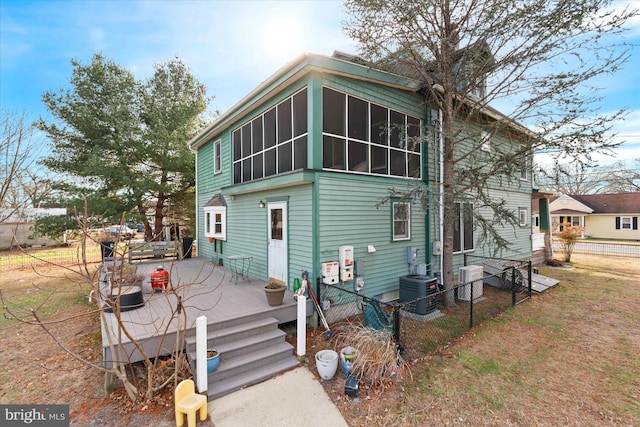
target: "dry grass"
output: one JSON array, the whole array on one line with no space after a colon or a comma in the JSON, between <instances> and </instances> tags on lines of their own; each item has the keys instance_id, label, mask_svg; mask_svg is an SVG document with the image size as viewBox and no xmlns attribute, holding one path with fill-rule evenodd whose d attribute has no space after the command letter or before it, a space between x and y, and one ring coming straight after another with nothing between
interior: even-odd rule
<instances>
[{"instance_id":1,"label":"dry grass","mask_svg":"<svg viewBox=\"0 0 640 427\"><path fill-rule=\"evenodd\" d=\"M350 323L342 325L335 335L335 348L340 349L350 346L356 349L357 355L354 359L350 370L360 378L361 382L373 387L379 386L395 377L401 367L402 361L398 356L397 347L390 339L389 332L373 330L357 324Z\"/></svg>"}]
</instances>

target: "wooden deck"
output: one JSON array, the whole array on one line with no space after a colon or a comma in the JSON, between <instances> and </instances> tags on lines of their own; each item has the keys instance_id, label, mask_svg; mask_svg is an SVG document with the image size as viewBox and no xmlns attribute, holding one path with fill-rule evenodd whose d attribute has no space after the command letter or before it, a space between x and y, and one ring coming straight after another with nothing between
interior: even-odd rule
<instances>
[{"instance_id":1,"label":"wooden deck","mask_svg":"<svg viewBox=\"0 0 640 427\"><path fill-rule=\"evenodd\" d=\"M176 342L183 350L185 337L195 335L195 321L201 314L207 317L209 335L215 335L215 331L229 325L266 318L275 318L279 324L296 320L297 305L291 292L287 291L283 304L277 307L272 307L267 304L263 289L266 282L249 277L245 280L231 281L231 273L228 268L217 266L204 258L192 258L178 261L163 259L137 264L137 272L145 276L143 284L144 306L120 313L124 330L119 329L115 313L105 313L102 328L103 358L105 367L111 367L114 362L123 363L133 363L144 358L127 334L142 346L147 356L152 357L168 354L176 348ZM151 286L150 275L159 265L170 272L170 284L176 292L170 291L154 291ZM179 308L178 297L181 301L181 315L175 314ZM308 317L312 313L308 305L307 312Z\"/></svg>"}]
</instances>

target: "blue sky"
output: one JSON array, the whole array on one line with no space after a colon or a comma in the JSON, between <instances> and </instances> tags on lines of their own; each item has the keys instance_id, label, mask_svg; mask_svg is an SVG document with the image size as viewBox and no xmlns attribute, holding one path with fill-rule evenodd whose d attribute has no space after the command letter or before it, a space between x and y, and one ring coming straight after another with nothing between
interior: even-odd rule
<instances>
[{"instance_id":1,"label":"blue sky","mask_svg":"<svg viewBox=\"0 0 640 427\"><path fill-rule=\"evenodd\" d=\"M40 99L43 92L66 86L71 76L70 58L88 64L93 54L100 53L133 72L139 80L150 76L154 63L162 63L177 55L215 98L210 109L226 110L286 63L307 51L329 55L335 50L356 52L356 44L343 34L341 22L347 18L341 1L181 1L159 0L145 1L103 0L65 1L32 1L0 0L0 106L16 111L25 111L31 119L48 115ZM640 158L640 46L624 69L614 77L601 80L604 98L602 104L602 112L625 108L631 110L625 121L615 124L615 129L626 142L613 160L597 157L602 163ZM640 20L634 20L627 36L630 43L640 44ZM628 2L618 1L615 5L622 6ZM640 1L630 1L639 6Z\"/></svg>"}]
</instances>

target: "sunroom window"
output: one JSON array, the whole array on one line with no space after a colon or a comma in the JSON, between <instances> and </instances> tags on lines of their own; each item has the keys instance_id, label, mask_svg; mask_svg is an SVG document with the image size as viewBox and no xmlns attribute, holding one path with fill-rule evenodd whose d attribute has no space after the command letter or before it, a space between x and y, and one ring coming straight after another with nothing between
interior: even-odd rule
<instances>
[{"instance_id":1,"label":"sunroom window","mask_svg":"<svg viewBox=\"0 0 640 427\"><path fill-rule=\"evenodd\" d=\"M327 169L374 175L421 178L421 169L420 119L398 111L360 99L324 86L322 107L323 119L323 168Z\"/></svg>"}]
</instances>

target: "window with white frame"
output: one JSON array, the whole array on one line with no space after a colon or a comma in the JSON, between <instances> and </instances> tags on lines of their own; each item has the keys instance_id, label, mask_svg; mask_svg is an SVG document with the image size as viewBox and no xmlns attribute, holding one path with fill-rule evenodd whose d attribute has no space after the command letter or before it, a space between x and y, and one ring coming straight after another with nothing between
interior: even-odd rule
<instances>
[{"instance_id":1,"label":"window with white frame","mask_svg":"<svg viewBox=\"0 0 640 427\"><path fill-rule=\"evenodd\" d=\"M411 224L411 214L410 216L411 208L410 203L404 202L392 202L392 223L393 230L392 237L392 241L409 240L411 236L410 232Z\"/></svg>"},{"instance_id":2,"label":"window with white frame","mask_svg":"<svg viewBox=\"0 0 640 427\"><path fill-rule=\"evenodd\" d=\"M616 230L638 230L638 217L625 216L615 217L616 225Z\"/></svg>"},{"instance_id":3,"label":"window with white frame","mask_svg":"<svg viewBox=\"0 0 640 427\"><path fill-rule=\"evenodd\" d=\"M521 145L521 150L523 150L523 153L521 157L520 170L520 179L523 180L527 180L528 176L528 157L526 153L525 151L524 153L525 147Z\"/></svg>"},{"instance_id":4,"label":"window with white frame","mask_svg":"<svg viewBox=\"0 0 640 427\"><path fill-rule=\"evenodd\" d=\"M489 132L483 131L481 133L481 150L484 151L489 152L491 149L491 135Z\"/></svg>"},{"instance_id":5,"label":"window with white frame","mask_svg":"<svg viewBox=\"0 0 640 427\"><path fill-rule=\"evenodd\" d=\"M463 203L457 202L454 206L454 237L453 252L459 252L470 251L474 249L473 214L473 203Z\"/></svg>"},{"instance_id":6,"label":"window with white frame","mask_svg":"<svg viewBox=\"0 0 640 427\"><path fill-rule=\"evenodd\" d=\"M213 155L214 161L214 174L220 173L221 169L221 141L219 140L214 143L214 151Z\"/></svg>"},{"instance_id":7,"label":"window with white frame","mask_svg":"<svg viewBox=\"0 0 640 427\"><path fill-rule=\"evenodd\" d=\"M205 221L205 237L211 237L220 240L226 240L226 206L210 206L208 207L204 207Z\"/></svg>"},{"instance_id":8,"label":"window with white frame","mask_svg":"<svg viewBox=\"0 0 640 427\"><path fill-rule=\"evenodd\" d=\"M526 208L520 208L519 211L519 222L520 226L526 226L527 224L527 222L528 212Z\"/></svg>"}]
</instances>

